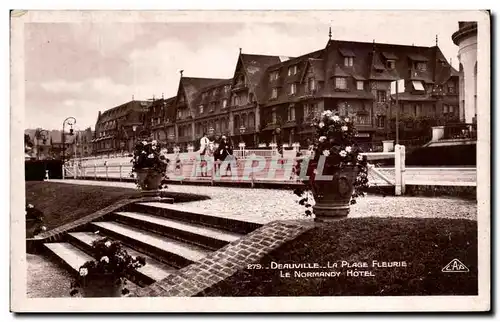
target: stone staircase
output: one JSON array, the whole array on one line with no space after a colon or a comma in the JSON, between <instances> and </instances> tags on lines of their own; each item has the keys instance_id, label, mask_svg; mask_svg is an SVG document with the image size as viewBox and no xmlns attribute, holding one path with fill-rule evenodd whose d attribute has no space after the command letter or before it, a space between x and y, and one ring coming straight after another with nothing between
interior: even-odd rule
<instances>
[{"instance_id":1,"label":"stone staircase","mask_svg":"<svg viewBox=\"0 0 500 322\"><path fill-rule=\"evenodd\" d=\"M202 260L206 256L262 226L261 223L245 221L227 215L223 216L205 213L174 204L162 202L139 202L128 205L95 220L64 233L57 241L43 242L42 248L73 273L77 275L81 265L93 258L91 245L94 240L106 236L122 242L126 250L133 256L141 255L146 258L146 265L131 272L127 277L130 282L129 288L145 287L163 279L180 269Z\"/></svg>"}]
</instances>

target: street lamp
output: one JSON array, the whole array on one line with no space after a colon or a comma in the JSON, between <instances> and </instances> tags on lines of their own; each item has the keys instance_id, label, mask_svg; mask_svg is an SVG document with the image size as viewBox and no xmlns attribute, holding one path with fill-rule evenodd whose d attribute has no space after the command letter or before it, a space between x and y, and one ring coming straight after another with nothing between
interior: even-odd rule
<instances>
[{"instance_id":1,"label":"street lamp","mask_svg":"<svg viewBox=\"0 0 500 322\"><path fill-rule=\"evenodd\" d=\"M136 143L136 133L138 126L139 125L134 125L132 126L133 134L133 145L137 144Z\"/></svg>"},{"instance_id":2,"label":"street lamp","mask_svg":"<svg viewBox=\"0 0 500 322\"><path fill-rule=\"evenodd\" d=\"M40 159L39 155L40 153L40 149L38 146L39 139L40 140L42 140L42 144L45 145L47 140L48 135L49 137L49 133L47 130L41 129L37 129L35 133L35 139L37 147L37 157L38 161Z\"/></svg>"},{"instance_id":3,"label":"street lamp","mask_svg":"<svg viewBox=\"0 0 500 322\"><path fill-rule=\"evenodd\" d=\"M69 135L72 136L73 136L73 125L77 124L76 123L76 119L73 117L68 117L63 121L62 132L62 145L63 147L62 160L64 163L66 149L65 136L65 126L67 123L70 127Z\"/></svg>"}]
</instances>

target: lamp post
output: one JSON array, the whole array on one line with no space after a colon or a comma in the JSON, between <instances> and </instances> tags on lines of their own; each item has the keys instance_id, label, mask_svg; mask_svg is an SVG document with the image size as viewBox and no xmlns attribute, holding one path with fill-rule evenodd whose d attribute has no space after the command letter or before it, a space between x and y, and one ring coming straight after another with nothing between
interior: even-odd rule
<instances>
[{"instance_id":1,"label":"lamp post","mask_svg":"<svg viewBox=\"0 0 500 322\"><path fill-rule=\"evenodd\" d=\"M132 126L133 134L133 144L132 149L133 149L136 142L136 133L138 126L139 125L134 125Z\"/></svg>"},{"instance_id":2,"label":"lamp post","mask_svg":"<svg viewBox=\"0 0 500 322\"><path fill-rule=\"evenodd\" d=\"M38 146L39 139L40 140L42 140L42 144L46 145L47 138L49 134L50 133L46 130L42 129L37 129L35 133L35 140L37 147L37 152L36 150L37 156L37 160L41 159L40 158L40 149Z\"/></svg>"},{"instance_id":3,"label":"lamp post","mask_svg":"<svg viewBox=\"0 0 500 322\"><path fill-rule=\"evenodd\" d=\"M68 135L73 136L73 125L77 124L76 123L76 119L75 118L70 116L71 117L67 117L63 122L62 131L62 145L63 149L62 154L62 160L64 163L66 150L65 135L65 126L67 123L70 127L70 131Z\"/></svg>"}]
</instances>

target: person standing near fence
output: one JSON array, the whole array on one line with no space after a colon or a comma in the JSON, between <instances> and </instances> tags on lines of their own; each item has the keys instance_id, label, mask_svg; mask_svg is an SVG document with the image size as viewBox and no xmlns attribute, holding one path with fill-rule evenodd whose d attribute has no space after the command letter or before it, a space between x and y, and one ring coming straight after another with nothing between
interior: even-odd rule
<instances>
[{"instance_id":1,"label":"person standing near fence","mask_svg":"<svg viewBox=\"0 0 500 322\"><path fill-rule=\"evenodd\" d=\"M214 158L216 162L216 172L220 174L220 163L225 161L228 157L232 158L233 154L233 149L230 142L227 138L226 136L222 136L222 137L216 150L214 154ZM224 168L225 174L226 176L227 174L227 170L231 171L231 167L229 163L228 166L225 170Z\"/></svg>"},{"instance_id":2,"label":"person standing near fence","mask_svg":"<svg viewBox=\"0 0 500 322\"><path fill-rule=\"evenodd\" d=\"M200 163L201 169L201 176L208 176L208 171L206 158L209 147L210 141L207 136L204 132L203 135L201 139L200 140L200 150L198 151L201 159L201 165Z\"/></svg>"}]
</instances>

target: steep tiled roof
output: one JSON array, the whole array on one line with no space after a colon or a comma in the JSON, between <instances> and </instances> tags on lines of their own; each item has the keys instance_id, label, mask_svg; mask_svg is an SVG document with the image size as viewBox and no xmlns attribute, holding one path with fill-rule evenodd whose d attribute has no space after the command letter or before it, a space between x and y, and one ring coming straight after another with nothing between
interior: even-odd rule
<instances>
[{"instance_id":1,"label":"steep tiled roof","mask_svg":"<svg viewBox=\"0 0 500 322\"><path fill-rule=\"evenodd\" d=\"M199 78L191 77L181 77L181 84L184 90L186 97L187 102L190 107L194 107L193 103L199 94L202 89L227 81L226 79Z\"/></svg>"},{"instance_id":2,"label":"steep tiled roof","mask_svg":"<svg viewBox=\"0 0 500 322\"><path fill-rule=\"evenodd\" d=\"M292 83L300 83L303 73L302 73L309 63L309 59L320 59L323 52L323 50L319 50L297 57L293 58L268 67L266 71L262 76L260 81L255 91L257 101L260 103L267 103L269 99L273 87L280 88L277 99L273 101L273 104L278 104L281 102L286 102L296 100L298 99L289 97L287 86ZM295 65L297 65L298 71L295 75L288 76L288 68ZM271 82L269 76L270 72L279 72L279 79ZM316 67L321 66L316 63Z\"/></svg>"},{"instance_id":3,"label":"steep tiled roof","mask_svg":"<svg viewBox=\"0 0 500 322\"><path fill-rule=\"evenodd\" d=\"M257 55L253 54L241 54L240 57L247 76L247 79L250 85L253 87L257 86L266 70L269 66L277 64L281 62L280 56Z\"/></svg>"}]
</instances>

